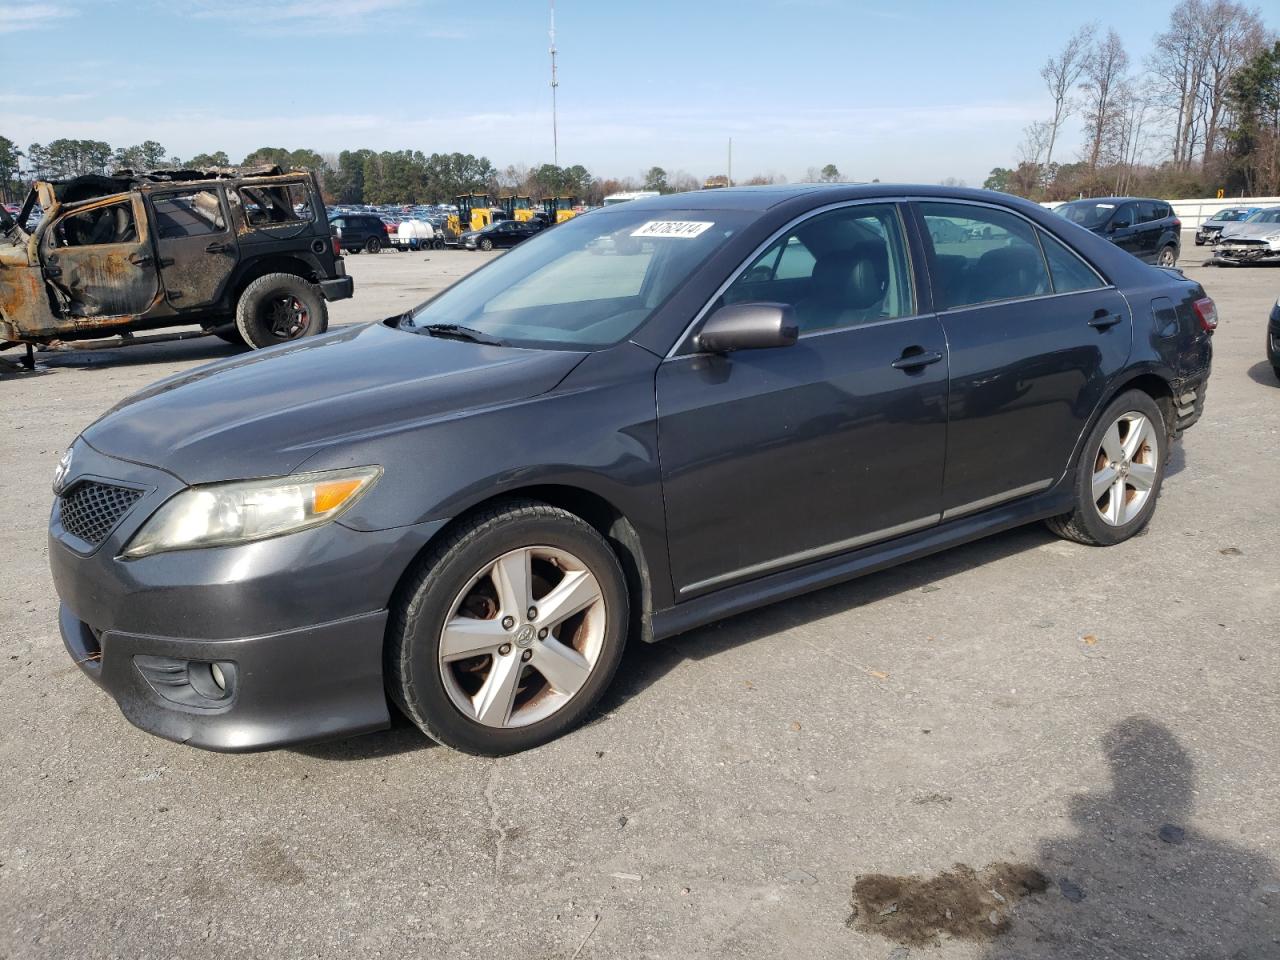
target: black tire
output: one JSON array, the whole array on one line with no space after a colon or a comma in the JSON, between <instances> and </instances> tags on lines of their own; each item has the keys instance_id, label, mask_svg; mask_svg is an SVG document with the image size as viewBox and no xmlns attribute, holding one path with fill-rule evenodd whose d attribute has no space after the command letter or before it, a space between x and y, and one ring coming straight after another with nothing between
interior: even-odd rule
<instances>
[{"instance_id":1,"label":"black tire","mask_svg":"<svg viewBox=\"0 0 1280 960\"><path fill-rule=\"evenodd\" d=\"M492 250L494 245L491 239L487 238L483 238L478 242L479 249L487 252Z\"/></svg>"},{"instance_id":2,"label":"black tire","mask_svg":"<svg viewBox=\"0 0 1280 960\"><path fill-rule=\"evenodd\" d=\"M382 242L377 236L372 236L368 238L363 247L364 251L373 254L379 254L382 248Z\"/></svg>"},{"instance_id":3,"label":"black tire","mask_svg":"<svg viewBox=\"0 0 1280 960\"><path fill-rule=\"evenodd\" d=\"M1203 246L1205 242L1204 240L1197 238L1194 240L1196 246Z\"/></svg>"},{"instance_id":4,"label":"black tire","mask_svg":"<svg viewBox=\"0 0 1280 960\"><path fill-rule=\"evenodd\" d=\"M1085 442L1073 480L1073 489L1076 505L1072 512L1046 521L1050 529L1060 537L1088 545L1109 546L1123 542L1141 531L1149 522L1157 503L1169 454L1170 440L1168 429L1161 408L1150 395L1140 390L1130 390L1117 397L1103 412ZM1104 436L1114 423L1129 412L1141 413L1151 421L1156 441L1156 464L1155 477L1145 504L1131 520L1121 525L1111 525L1101 517L1093 495L1094 472L1098 465Z\"/></svg>"},{"instance_id":5,"label":"black tire","mask_svg":"<svg viewBox=\"0 0 1280 960\"><path fill-rule=\"evenodd\" d=\"M246 344L257 349L323 333L328 328L327 305L315 285L293 274L273 273L255 279L241 293L236 310L236 328Z\"/></svg>"},{"instance_id":6,"label":"black tire","mask_svg":"<svg viewBox=\"0 0 1280 960\"><path fill-rule=\"evenodd\" d=\"M1157 258L1157 265L1164 267L1176 267L1178 251L1173 244L1168 244L1159 251Z\"/></svg>"},{"instance_id":7,"label":"black tire","mask_svg":"<svg viewBox=\"0 0 1280 960\"><path fill-rule=\"evenodd\" d=\"M449 535L422 558L401 587L394 602L385 649L385 674L389 695L405 715L435 741L469 753L492 756L510 754L541 745L570 731L586 718L611 681L623 654L630 617L624 574L615 554L597 531L576 515L540 502L523 500L498 505L481 513ZM558 711L525 726L489 727L464 714L449 697L439 664L440 633L454 602L476 573L510 550L535 544L568 550L588 567L600 586L607 613L604 637L595 665L582 687Z\"/></svg>"},{"instance_id":8,"label":"black tire","mask_svg":"<svg viewBox=\"0 0 1280 960\"><path fill-rule=\"evenodd\" d=\"M1272 364L1273 373L1278 381L1280 381L1280 364Z\"/></svg>"}]
</instances>

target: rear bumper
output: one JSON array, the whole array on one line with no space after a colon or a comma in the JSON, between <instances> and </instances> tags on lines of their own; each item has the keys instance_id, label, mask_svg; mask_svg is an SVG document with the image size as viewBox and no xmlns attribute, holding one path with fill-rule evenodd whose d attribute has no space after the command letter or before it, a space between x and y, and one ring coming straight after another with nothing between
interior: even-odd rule
<instances>
[{"instance_id":1,"label":"rear bumper","mask_svg":"<svg viewBox=\"0 0 1280 960\"><path fill-rule=\"evenodd\" d=\"M353 279L347 276L343 276L320 281L319 286L326 301L333 301L351 298L353 294Z\"/></svg>"},{"instance_id":2,"label":"rear bumper","mask_svg":"<svg viewBox=\"0 0 1280 960\"><path fill-rule=\"evenodd\" d=\"M1172 385L1174 400L1174 411L1175 417L1172 434L1175 438L1195 424L1203 415L1209 377L1209 370L1207 366L1202 373L1179 380Z\"/></svg>"},{"instance_id":3,"label":"rear bumper","mask_svg":"<svg viewBox=\"0 0 1280 960\"><path fill-rule=\"evenodd\" d=\"M381 611L340 621L243 639L206 641L107 631L98 635L63 603L58 618L64 646L80 668L111 695L126 718L140 729L167 739L215 751L249 751L314 740L365 733L387 727L390 718L383 687L381 648L387 613ZM208 682L210 664L218 664L226 690Z\"/></svg>"}]
</instances>

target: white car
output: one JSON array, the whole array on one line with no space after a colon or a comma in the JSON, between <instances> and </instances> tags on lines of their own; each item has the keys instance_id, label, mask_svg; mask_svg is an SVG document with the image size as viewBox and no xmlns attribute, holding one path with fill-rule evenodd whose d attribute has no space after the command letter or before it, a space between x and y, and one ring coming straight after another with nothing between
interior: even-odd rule
<instances>
[{"instance_id":1,"label":"white car","mask_svg":"<svg viewBox=\"0 0 1280 960\"><path fill-rule=\"evenodd\" d=\"M1271 207L1256 212L1246 220L1228 224L1223 230L1216 250L1215 259L1225 262L1238 264L1280 260L1280 207Z\"/></svg>"}]
</instances>

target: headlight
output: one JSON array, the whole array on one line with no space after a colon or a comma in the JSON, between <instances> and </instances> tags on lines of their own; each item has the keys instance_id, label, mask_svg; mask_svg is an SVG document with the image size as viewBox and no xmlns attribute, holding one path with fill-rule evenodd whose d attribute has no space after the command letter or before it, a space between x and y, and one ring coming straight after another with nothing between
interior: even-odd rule
<instances>
[{"instance_id":1,"label":"headlight","mask_svg":"<svg viewBox=\"0 0 1280 960\"><path fill-rule=\"evenodd\" d=\"M333 520L354 504L382 473L381 466L364 467L311 473L265 480L227 482L188 488L167 501L140 529L122 555L127 558L137 558L164 551L243 543L299 531Z\"/></svg>"}]
</instances>

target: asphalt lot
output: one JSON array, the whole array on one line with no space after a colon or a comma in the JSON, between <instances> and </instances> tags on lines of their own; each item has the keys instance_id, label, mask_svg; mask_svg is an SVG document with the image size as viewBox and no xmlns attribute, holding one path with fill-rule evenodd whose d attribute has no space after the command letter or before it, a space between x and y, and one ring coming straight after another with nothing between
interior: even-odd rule
<instances>
[{"instance_id":1,"label":"asphalt lot","mask_svg":"<svg viewBox=\"0 0 1280 960\"><path fill-rule=\"evenodd\" d=\"M122 397L162 375L235 352L217 340L43 356L37 373L0 374L0 470L6 495L0 554L0 957L895 958L1232 958L1280 957L1280 497L1280 387L1262 353L1265 318L1280 289L1280 269L1204 269L1188 235L1183 265L1216 298L1222 318L1206 415L1176 449L1156 517L1146 534L1111 550L1075 546L1032 526L647 647L633 646L597 720L533 753L487 761L432 746L411 727L331 744L245 756L213 755L137 732L67 658L59 639L44 542L53 465L80 429ZM333 308L334 325L396 314L487 256L444 251L348 257L358 296ZM1004 876L1044 874L1046 891L1013 890ZM953 932L930 944L929 914Z\"/></svg>"}]
</instances>

